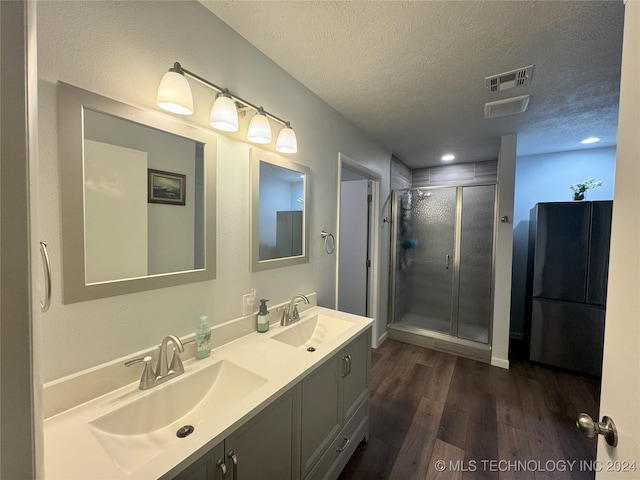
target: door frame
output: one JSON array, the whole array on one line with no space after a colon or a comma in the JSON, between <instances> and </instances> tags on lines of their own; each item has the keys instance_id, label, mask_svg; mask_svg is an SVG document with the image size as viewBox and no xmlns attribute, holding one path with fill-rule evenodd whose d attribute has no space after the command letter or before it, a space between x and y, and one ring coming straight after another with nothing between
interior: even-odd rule
<instances>
[{"instance_id":1,"label":"door frame","mask_svg":"<svg viewBox=\"0 0 640 480\"><path fill-rule=\"evenodd\" d=\"M640 412L638 408L638 397L640 393L640 367L638 345L640 338L638 319L640 312L640 301L637 294L640 283L638 268L640 261L637 242L639 230L637 222L637 207L640 196L637 187L637 180L640 169L637 160L640 149L638 144L637 133L640 126L640 94L637 88L637 80L640 69L639 45L640 35L640 1L626 1L625 6L619 117L616 157L616 164L606 316L599 418L607 415L615 422L619 437L617 447L613 448L606 443L603 436L599 435L597 447L596 480L619 478L624 479L637 474L640 467Z\"/></svg>"},{"instance_id":2,"label":"door frame","mask_svg":"<svg viewBox=\"0 0 640 480\"><path fill-rule=\"evenodd\" d=\"M43 421L40 414L42 388L38 365L39 325L39 291L37 283L33 281L34 262L39 256L37 209L38 170L37 165L37 59L36 14L37 2L20 1L0 2L2 56L9 68L2 70L1 93L2 101L2 146L0 160L3 175L0 180L2 195L1 216L13 227L3 229L0 256L0 294L2 301L0 312L0 401L1 408L0 435L1 478L43 478Z\"/></svg>"},{"instance_id":3,"label":"door frame","mask_svg":"<svg viewBox=\"0 0 640 480\"><path fill-rule=\"evenodd\" d=\"M377 347L378 333L380 329L378 323L380 316L379 300L380 296L380 252L379 248L380 208L381 175L339 151L337 166L337 194L336 249L335 294L335 307L337 310L340 287L339 283L340 235L340 217L341 195L342 167L345 167L361 175L371 182L371 190L372 200L369 207L371 212L368 230L368 247L371 264L367 274L367 315L374 319L372 341L373 347Z\"/></svg>"}]
</instances>

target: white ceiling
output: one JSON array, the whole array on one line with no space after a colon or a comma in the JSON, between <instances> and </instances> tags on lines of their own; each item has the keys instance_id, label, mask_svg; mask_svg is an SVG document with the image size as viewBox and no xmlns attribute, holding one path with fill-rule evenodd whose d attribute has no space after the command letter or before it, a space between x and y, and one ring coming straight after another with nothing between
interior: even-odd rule
<instances>
[{"instance_id":1,"label":"white ceiling","mask_svg":"<svg viewBox=\"0 0 640 480\"><path fill-rule=\"evenodd\" d=\"M616 145L622 35L624 7L622 1L221 1L200 0L202 4L345 117L393 151L404 163L413 168L441 164L440 156L450 151L456 154L456 163L497 159L500 135L517 133L519 156L587 148L578 143L587 136L603 137L596 147ZM531 85L495 93L486 92L484 77L535 64ZM530 93L529 107L524 113L485 120L484 103Z\"/></svg>"}]
</instances>

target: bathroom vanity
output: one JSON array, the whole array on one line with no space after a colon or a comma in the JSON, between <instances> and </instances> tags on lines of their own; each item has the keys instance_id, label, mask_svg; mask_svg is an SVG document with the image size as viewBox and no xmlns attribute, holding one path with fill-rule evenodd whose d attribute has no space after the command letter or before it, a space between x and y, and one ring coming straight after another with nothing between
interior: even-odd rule
<instances>
[{"instance_id":1,"label":"bathroom vanity","mask_svg":"<svg viewBox=\"0 0 640 480\"><path fill-rule=\"evenodd\" d=\"M191 359L184 363L185 374L151 389L141 392L136 382L45 419L45 476L49 479L155 478L189 480L234 478L239 479L328 479L337 477L360 442L367 439L369 428L368 408L371 331L372 319L313 306L302 313L300 322L287 326L273 324L267 334L252 333L214 349L209 358L198 361Z\"/></svg>"}]
</instances>

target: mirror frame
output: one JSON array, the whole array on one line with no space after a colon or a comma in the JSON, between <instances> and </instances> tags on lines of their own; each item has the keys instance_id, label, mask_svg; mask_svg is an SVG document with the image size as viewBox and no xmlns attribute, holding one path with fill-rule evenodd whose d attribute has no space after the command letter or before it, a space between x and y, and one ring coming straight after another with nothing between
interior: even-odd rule
<instances>
[{"instance_id":1,"label":"mirror frame","mask_svg":"<svg viewBox=\"0 0 640 480\"><path fill-rule=\"evenodd\" d=\"M311 169L272 153L251 147L251 162L250 168L251 184L251 271L259 271L301 264L309 262L309 246L308 242L309 236L308 205ZM304 181L303 236L303 255L263 260L259 260L259 211L260 189L260 161L262 161L306 175Z\"/></svg>"},{"instance_id":2,"label":"mirror frame","mask_svg":"<svg viewBox=\"0 0 640 480\"><path fill-rule=\"evenodd\" d=\"M61 181L61 202L63 303L67 304L215 279L216 267L216 173L217 138L214 134L178 121L161 112L137 108L62 82L58 82L58 144ZM84 108L99 112L205 144L204 151L204 166L205 268L195 270L172 272L86 285L85 279L84 194L83 152L84 146Z\"/></svg>"}]
</instances>

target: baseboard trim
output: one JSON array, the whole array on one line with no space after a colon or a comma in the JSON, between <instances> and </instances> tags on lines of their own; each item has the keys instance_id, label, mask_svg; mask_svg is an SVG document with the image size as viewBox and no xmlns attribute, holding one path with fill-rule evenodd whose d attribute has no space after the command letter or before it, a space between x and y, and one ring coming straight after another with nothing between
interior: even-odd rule
<instances>
[{"instance_id":1,"label":"baseboard trim","mask_svg":"<svg viewBox=\"0 0 640 480\"><path fill-rule=\"evenodd\" d=\"M510 365L508 360L500 358L495 357L491 357L491 365L494 366L505 369L509 369Z\"/></svg>"},{"instance_id":2,"label":"baseboard trim","mask_svg":"<svg viewBox=\"0 0 640 480\"><path fill-rule=\"evenodd\" d=\"M490 364L491 362L491 347L488 345L457 338L436 332L428 331L409 326L394 324L388 324L387 329L390 339L440 351Z\"/></svg>"},{"instance_id":3,"label":"baseboard trim","mask_svg":"<svg viewBox=\"0 0 640 480\"><path fill-rule=\"evenodd\" d=\"M375 341L375 345L373 345L373 348L376 349L388 338L388 334L386 330L385 332L376 339L374 339Z\"/></svg>"}]
</instances>

